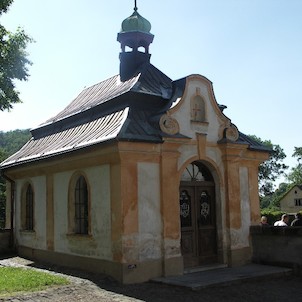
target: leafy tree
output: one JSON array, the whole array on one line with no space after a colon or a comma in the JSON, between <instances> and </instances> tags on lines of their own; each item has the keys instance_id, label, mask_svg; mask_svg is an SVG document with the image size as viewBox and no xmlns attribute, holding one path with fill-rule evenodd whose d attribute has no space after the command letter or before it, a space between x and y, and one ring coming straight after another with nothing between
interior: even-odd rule
<instances>
[{"instance_id":1,"label":"leafy tree","mask_svg":"<svg viewBox=\"0 0 302 302\"><path fill-rule=\"evenodd\" d=\"M269 209L278 210L280 207L280 200L284 195L292 186L291 184L286 183L282 182L284 183L280 183L278 188L272 193L267 195L264 195L260 196L260 208L263 209Z\"/></svg>"},{"instance_id":2,"label":"leafy tree","mask_svg":"<svg viewBox=\"0 0 302 302\"><path fill-rule=\"evenodd\" d=\"M21 130L17 129L12 131L4 132L0 131L0 148L4 148L2 149L8 154L6 155L11 155L17 151L30 139L31 135L29 129Z\"/></svg>"},{"instance_id":3,"label":"leafy tree","mask_svg":"<svg viewBox=\"0 0 302 302\"><path fill-rule=\"evenodd\" d=\"M290 172L287 176L288 181L292 183L293 184L298 184L298 185L302 184L302 147L295 147L294 152L292 156L297 158L298 164L294 167L292 168Z\"/></svg>"},{"instance_id":4,"label":"leafy tree","mask_svg":"<svg viewBox=\"0 0 302 302\"><path fill-rule=\"evenodd\" d=\"M14 80L27 80L29 75L28 72L28 65L32 64L27 58L26 48L27 44L33 41L24 31L24 30L19 27L15 33L13 33L7 30L0 24L0 111L9 110L12 108L14 103L20 103L19 93L16 89L14 82ZM4 13L6 13L13 0L0 0L0 16Z\"/></svg>"},{"instance_id":5,"label":"leafy tree","mask_svg":"<svg viewBox=\"0 0 302 302\"><path fill-rule=\"evenodd\" d=\"M29 139L31 135L28 129L26 130L17 130L6 132L0 132L0 162L1 162L14 153L20 149ZM6 200L5 189L5 184L6 182L4 178L0 176L0 229L5 227L5 204Z\"/></svg>"},{"instance_id":6,"label":"leafy tree","mask_svg":"<svg viewBox=\"0 0 302 302\"><path fill-rule=\"evenodd\" d=\"M270 154L269 159L263 163L259 167L259 175L258 173L259 181L259 192L261 196L266 196L271 195L274 191L274 183L277 179L285 174L286 169L289 167L282 162L286 157L286 155L281 147L278 145L273 144L270 140L263 140L258 137L254 135L248 135L253 139L262 144L268 147L272 150Z\"/></svg>"},{"instance_id":7,"label":"leafy tree","mask_svg":"<svg viewBox=\"0 0 302 302\"><path fill-rule=\"evenodd\" d=\"M296 157L297 157L298 162L300 163L302 159L302 147L293 147L295 148L294 151L293 155L291 156Z\"/></svg>"},{"instance_id":8,"label":"leafy tree","mask_svg":"<svg viewBox=\"0 0 302 302\"><path fill-rule=\"evenodd\" d=\"M5 192L5 180L0 175L0 229L5 227L5 203L6 199ZM4 150L5 149L0 148L0 162L4 160L6 158L6 154Z\"/></svg>"}]
</instances>

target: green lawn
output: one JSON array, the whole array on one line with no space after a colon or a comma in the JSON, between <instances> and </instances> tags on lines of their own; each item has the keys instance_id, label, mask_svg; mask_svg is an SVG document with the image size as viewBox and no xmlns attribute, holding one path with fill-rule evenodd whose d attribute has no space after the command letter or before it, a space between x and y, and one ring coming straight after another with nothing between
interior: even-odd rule
<instances>
[{"instance_id":1,"label":"green lawn","mask_svg":"<svg viewBox=\"0 0 302 302\"><path fill-rule=\"evenodd\" d=\"M49 286L54 286L70 284L66 278L43 272L38 271L31 269L27 269L11 267L0 267L0 297L7 296L17 292L21 292L38 291L44 289Z\"/></svg>"}]
</instances>

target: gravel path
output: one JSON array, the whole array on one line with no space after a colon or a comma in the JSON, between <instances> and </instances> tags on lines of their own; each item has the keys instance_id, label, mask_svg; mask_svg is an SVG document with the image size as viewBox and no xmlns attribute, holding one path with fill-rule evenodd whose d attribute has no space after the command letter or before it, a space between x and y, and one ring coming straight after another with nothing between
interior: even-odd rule
<instances>
[{"instance_id":1,"label":"gravel path","mask_svg":"<svg viewBox=\"0 0 302 302\"><path fill-rule=\"evenodd\" d=\"M209 288L194 292L188 289L157 284L149 282L148 283L129 285L122 285L103 275L93 274L56 267L49 267L41 266L38 268L35 262L35 268L49 271L53 273L66 276L71 281L70 285L53 288L38 292L22 294L18 294L8 297L0 297L0 301L23 302L37 302L56 301L73 302L77 301L100 302L126 302L137 301L160 302L187 302L191 301L198 302L245 302L272 301L276 302L291 299L298 301L302 301L302 277L294 276L270 280L256 281L237 285ZM0 265L9 266L21 266L32 267L33 263L25 259L17 257L13 257L4 260L0 260Z\"/></svg>"}]
</instances>

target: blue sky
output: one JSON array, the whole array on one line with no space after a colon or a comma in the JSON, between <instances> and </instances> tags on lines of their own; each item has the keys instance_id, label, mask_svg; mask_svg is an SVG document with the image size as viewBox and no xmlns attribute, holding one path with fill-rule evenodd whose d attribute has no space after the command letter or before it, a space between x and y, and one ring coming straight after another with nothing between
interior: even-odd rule
<instances>
[{"instance_id":1,"label":"blue sky","mask_svg":"<svg viewBox=\"0 0 302 302\"><path fill-rule=\"evenodd\" d=\"M302 109L302 1L298 0L164 0L160 1L138 0L137 4L139 13L150 21L152 25L151 32L156 36L150 47L152 63L171 78L175 80L191 74L202 74L213 82L215 95L218 102L228 107L224 112L241 131L247 134L253 134L263 139L268 139L282 147L287 155L286 163L293 167L297 161L291 157L295 146L302 146L300 130L300 124ZM20 25L36 42L28 46L29 59L34 63L30 68L30 77L28 81L16 83L24 104L15 105L11 112L0 112L0 131L29 128L36 126L62 110L85 87L92 85L118 73L120 46L116 39L122 21L133 12L134 0L51 0L15 0L8 13L1 16L0 23L13 32Z\"/></svg>"}]
</instances>

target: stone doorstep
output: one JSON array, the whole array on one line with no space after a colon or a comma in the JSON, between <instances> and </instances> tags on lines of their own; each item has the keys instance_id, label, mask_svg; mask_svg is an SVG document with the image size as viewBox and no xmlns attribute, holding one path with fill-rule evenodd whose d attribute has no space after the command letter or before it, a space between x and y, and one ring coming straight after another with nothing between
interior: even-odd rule
<instances>
[{"instance_id":1,"label":"stone doorstep","mask_svg":"<svg viewBox=\"0 0 302 302\"><path fill-rule=\"evenodd\" d=\"M244 266L228 268L230 267L219 268L215 268L210 270L204 270L195 272L187 273L183 275L157 278L153 279L150 281L164 284L169 285L184 287L188 288L192 290L198 290L211 287L220 286L227 286L253 280L260 280L270 278L275 278L287 276L293 274L293 270L288 268L264 265L254 264L250 264Z\"/></svg>"},{"instance_id":2,"label":"stone doorstep","mask_svg":"<svg viewBox=\"0 0 302 302\"><path fill-rule=\"evenodd\" d=\"M187 268L184 270L184 274L188 274L198 272L213 270L214 269L227 268L227 266L226 264L222 264L216 263L218 264L212 264L201 266L189 268Z\"/></svg>"}]
</instances>

